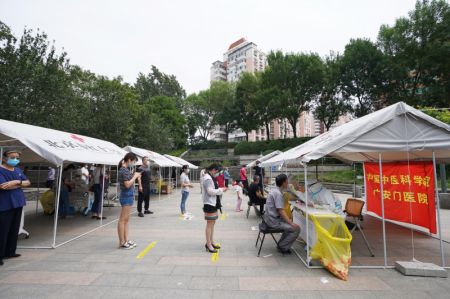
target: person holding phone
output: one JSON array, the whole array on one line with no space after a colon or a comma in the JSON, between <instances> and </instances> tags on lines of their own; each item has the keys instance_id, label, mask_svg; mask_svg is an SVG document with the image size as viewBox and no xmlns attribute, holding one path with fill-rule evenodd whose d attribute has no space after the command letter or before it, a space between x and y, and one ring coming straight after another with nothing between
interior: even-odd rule
<instances>
[{"instance_id":1,"label":"person holding phone","mask_svg":"<svg viewBox=\"0 0 450 299\"><path fill-rule=\"evenodd\" d=\"M120 185L120 203L122 207L118 224L119 248L124 249L131 249L137 246L137 244L129 239L129 220L131 212L132 207L134 202L134 184L136 180L141 178L141 173L137 172L136 171L133 175L129 169L134 167L137 160L136 154L132 153L127 153L124 158L120 161L119 166L118 181Z\"/></svg>"},{"instance_id":2,"label":"person holding phone","mask_svg":"<svg viewBox=\"0 0 450 299\"><path fill-rule=\"evenodd\" d=\"M218 210L221 206L219 201L217 201L217 197L222 195L227 189L226 187L215 187L215 182L214 178L219 175L220 167L218 164L212 163L207 169L202 181L203 191L203 202L204 204L203 209L205 216L205 220L207 221L205 230L206 242L205 247L206 251L213 253L217 252L217 249L220 249L220 246L214 243L214 229L215 223L218 218Z\"/></svg>"},{"instance_id":3,"label":"person holding phone","mask_svg":"<svg viewBox=\"0 0 450 299\"><path fill-rule=\"evenodd\" d=\"M186 208L186 202L189 196L190 188L193 188L193 186L190 182L188 174L189 174L189 170L188 165L184 165L182 168L180 177L180 181L182 189L182 193L180 206L181 214L185 217L187 213Z\"/></svg>"}]
</instances>

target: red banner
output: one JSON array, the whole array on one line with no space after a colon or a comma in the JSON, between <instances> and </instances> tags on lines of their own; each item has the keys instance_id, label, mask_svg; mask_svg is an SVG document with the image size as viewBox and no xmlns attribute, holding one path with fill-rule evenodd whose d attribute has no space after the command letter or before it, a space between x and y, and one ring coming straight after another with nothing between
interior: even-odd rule
<instances>
[{"instance_id":1,"label":"red banner","mask_svg":"<svg viewBox=\"0 0 450 299\"><path fill-rule=\"evenodd\" d=\"M432 162L414 162L406 163L401 162L399 163L382 163L382 179L380 175L379 163L364 163L365 174L367 210L375 213L380 216L382 215L381 198L381 189L380 182L383 181L383 192L385 215L385 219L394 220L427 228L432 233L436 233L436 218L434 184L434 172Z\"/></svg>"}]
</instances>

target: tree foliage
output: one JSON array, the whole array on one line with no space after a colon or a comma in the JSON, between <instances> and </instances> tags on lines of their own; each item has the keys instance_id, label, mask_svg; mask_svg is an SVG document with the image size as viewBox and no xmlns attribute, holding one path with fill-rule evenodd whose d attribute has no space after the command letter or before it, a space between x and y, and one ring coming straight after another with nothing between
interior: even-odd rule
<instances>
[{"instance_id":1,"label":"tree foliage","mask_svg":"<svg viewBox=\"0 0 450 299\"><path fill-rule=\"evenodd\" d=\"M78 133L107 140L122 146L130 144L159 151L168 152L172 149L184 146L186 142L185 120L181 110L186 93L174 76L162 73L154 65L148 75L140 74L135 85L131 86L123 81L120 77L112 79L92 73L70 63L65 52L59 54L45 33L25 29L21 37L17 39L6 24L0 22L0 101L1 105L0 118L35 125Z\"/></svg>"}]
</instances>

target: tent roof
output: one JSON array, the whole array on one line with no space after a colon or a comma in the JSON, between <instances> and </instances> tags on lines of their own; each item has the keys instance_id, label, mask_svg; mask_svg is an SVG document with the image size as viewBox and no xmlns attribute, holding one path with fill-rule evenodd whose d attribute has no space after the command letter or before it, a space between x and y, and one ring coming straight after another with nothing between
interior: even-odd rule
<instances>
[{"instance_id":1,"label":"tent roof","mask_svg":"<svg viewBox=\"0 0 450 299\"><path fill-rule=\"evenodd\" d=\"M169 159L158 153L148 150L131 146L127 146L123 148L126 152L131 152L135 154L140 158L145 157L143 156L148 156L150 161L157 165L161 167L181 167L181 165Z\"/></svg>"},{"instance_id":2,"label":"tent roof","mask_svg":"<svg viewBox=\"0 0 450 299\"><path fill-rule=\"evenodd\" d=\"M191 168L194 169L198 169L198 166L195 165L179 157L174 156L166 154L164 154L165 157L181 165L188 165L190 169Z\"/></svg>"},{"instance_id":3,"label":"tent roof","mask_svg":"<svg viewBox=\"0 0 450 299\"><path fill-rule=\"evenodd\" d=\"M59 165L65 162L86 163L113 165L117 165L126 153L119 147L111 142L61 131L0 119L0 146L5 148L16 147L22 150L21 161L26 163L37 162L49 162L56 165Z\"/></svg>"},{"instance_id":4,"label":"tent roof","mask_svg":"<svg viewBox=\"0 0 450 299\"><path fill-rule=\"evenodd\" d=\"M253 161L248 164L247 163L247 167L251 167L255 166L257 160L258 161L263 162L269 159L282 153L284 152L277 150L263 156L258 159Z\"/></svg>"},{"instance_id":5,"label":"tent roof","mask_svg":"<svg viewBox=\"0 0 450 299\"><path fill-rule=\"evenodd\" d=\"M382 153L382 161L419 160L432 158L432 152L435 151L436 158L442 160L450 160L450 126L402 102L400 102L340 126L331 131L322 134L300 145L266 161L262 164L266 166L304 162L308 162L329 155L344 161L378 161L378 153Z\"/></svg>"}]
</instances>

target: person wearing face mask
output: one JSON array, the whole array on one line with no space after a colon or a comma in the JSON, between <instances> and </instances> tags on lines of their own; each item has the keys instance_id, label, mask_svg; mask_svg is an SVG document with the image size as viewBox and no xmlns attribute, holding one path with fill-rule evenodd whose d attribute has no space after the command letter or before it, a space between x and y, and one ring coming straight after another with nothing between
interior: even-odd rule
<instances>
[{"instance_id":1,"label":"person wearing face mask","mask_svg":"<svg viewBox=\"0 0 450 299\"><path fill-rule=\"evenodd\" d=\"M141 173L141 177L139 181L138 179L139 185L138 200L137 209L139 217L144 217L144 214L153 214L153 212L149 210L150 192L151 168L150 170L149 158L146 156L142 158L142 164L137 171ZM142 205L144 202L144 211L142 214Z\"/></svg>"},{"instance_id":2,"label":"person wearing face mask","mask_svg":"<svg viewBox=\"0 0 450 299\"><path fill-rule=\"evenodd\" d=\"M300 232L300 227L289 218L284 209L283 191L288 190L288 179L285 174L281 174L276 177L276 184L277 188L272 189L268 195L262 222L269 227L275 229L279 229L284 230L278 244L278 250L284 254L290 254L291 252L290 248L297 238Z\"/></svg>"},{"instance_id":3,"label":"person wearing face mask","mask_svg":"<svg viewBox=\"0 0 450 299\"><path fill-rule=\"evenodd\" d=\"M193 186L190 182L188 174L189 174L189 170L188 165L184 165L181 170L182 172L180 176L180 181L182 189L181 191L182 193L180 207L181 213L183 216L187 213L186 210L186 202L189 196L190 188L193 188Z\"/></svg>"},{"instance_id":4,"label":"person wearing face mask","mask_svg":"<svg viewBox=\"0 0 450 299\"><path fill-rule=\"evenodd\" d=\"M220 188L215 186L215 179L219 174L220 166L216 164L211 164L207 169L207 171L202 181L203 189L203 210L205 215L205 219L207 222L205 231L206 241L205 247L206 251L213 253L217 252L217 250L221 247L214 243L214 230L215 222L218 218L218 210L220 207L220 202L217 201L217 197L222 195L228 189L225 187Z\"/></svg>"},{"instance_id":5,"label":"person wearing face mask","mask_svg":"<svg viewBox=\"0 0 450 299\"><path fill-rule=\"evenodd\" d=\"M136 180L141 178L141 173L137 172L132 174L129 169L134 167L137 160L136 154L131 153L127 153L123 159L119 163L118 181L120 186L120 203L122 207L118 223L119 248L124 249L132 249L138 245L129 239L129 220L131 212L132 207L134 202L134 185Z\"/></svg>"},{"instance_id":6,"label":"person wearing face mask","mask_svg":"<svg viewBox=\"0 0 450 299\"><path fill-rule=\"evenodd\" d=\"M0 266L3 265L3 259L15 258L21 255L16 253L18 235L20 227L23 206L27 205L22 188L30 186L31 184L27 177L24 174L17 166L20 162L20 153L17 151L11 150L4 152L2 159L2 163L0 167Z\"/></svg>"}]
</instances>

